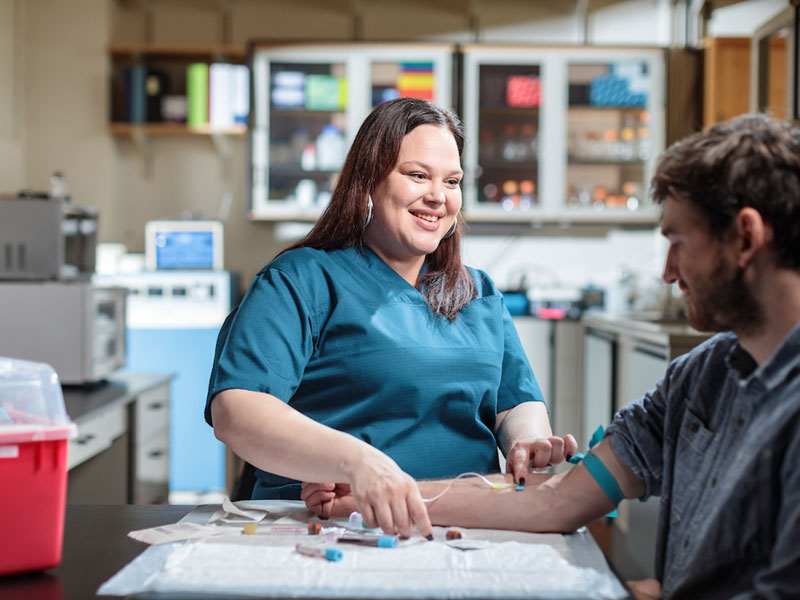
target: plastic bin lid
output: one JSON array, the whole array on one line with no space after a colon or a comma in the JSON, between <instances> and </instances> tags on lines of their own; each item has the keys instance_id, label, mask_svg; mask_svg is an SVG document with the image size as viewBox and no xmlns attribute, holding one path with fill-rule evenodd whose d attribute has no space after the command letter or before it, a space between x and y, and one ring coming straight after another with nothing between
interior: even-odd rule
<instances>
[{"instance_id":1,"label":"plastic bin lid","mask_svg":"<svg viewBox=\"0 0 800 600\"><path fill-rule=\"evenodd\" d=\"M61 387L56 373L52 367L47 364L10 358L0 357L0 444L60 439L72 437L77 434L77 428L66 413Z\"/></svg>"}]
</instances>

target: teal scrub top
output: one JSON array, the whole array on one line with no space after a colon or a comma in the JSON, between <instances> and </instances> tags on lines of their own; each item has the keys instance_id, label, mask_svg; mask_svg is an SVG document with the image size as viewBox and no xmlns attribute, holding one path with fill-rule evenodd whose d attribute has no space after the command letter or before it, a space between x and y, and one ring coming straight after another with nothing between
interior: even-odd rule
<instances>
[{"instance_id":1,"label":"teal scrub top","mask_svg":"<svg viewBox=\"0 0 800 600\"><path fill-rule=\"evenodd\" d=\"M433 313L423 295L367 247L329 250L295 249L279 256L258 273L239 306L230 315L220 331L205 410L206 421L211 424L210 406L213 396L222 390L236 388L271 394L317 422L358 437L389 455L405 472L418 479L451 477L467 471L486 473L499 470L496 441L493 431L497 413L527 401L544 401L500 292L484 272L469 268L477 286L477 297L463 308L454 323ZM300 484L293 480L258 470L253 498L299 498Z\"/></svg>"}]
</instances>

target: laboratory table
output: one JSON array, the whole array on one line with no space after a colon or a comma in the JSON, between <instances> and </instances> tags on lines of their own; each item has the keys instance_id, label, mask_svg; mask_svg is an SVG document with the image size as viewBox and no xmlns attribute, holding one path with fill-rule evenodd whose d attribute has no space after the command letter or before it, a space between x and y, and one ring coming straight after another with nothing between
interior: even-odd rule
<instances>
[{"instance_id":1,"label":"laboratory table","mask_svg":"<svg viewBox=\"0 0 800 600\"><path fill-rule=\"evenodd\" d=\"M95 505L78 504L67 505L62 560L60 566L47 572L0 577L0 599L5 600L80 600L96 597L98 587L142 552L146 546L127 537L127 533L131 531L176 522L191 510L193 506L161 505Z\"/></svg>"},{"instance_id":2,"label":"laboratory table","mask_svg":"<svg viewBox=\"0 0 800 600\"><path fill-rule=\"evenodd\" d=\"M176 505L67 505L66 510L62 560L59 566L44 572L23 574L0 577L0 600L81 600L98 597L96 592L99 587L146 549L145 545L128 537L129 531L178 522L195 507ZM136 597L151 598L171 598L175 596L151 593ZM614 567L609 563L611 570L616 574Z\"/></svg>"}]
</instances>

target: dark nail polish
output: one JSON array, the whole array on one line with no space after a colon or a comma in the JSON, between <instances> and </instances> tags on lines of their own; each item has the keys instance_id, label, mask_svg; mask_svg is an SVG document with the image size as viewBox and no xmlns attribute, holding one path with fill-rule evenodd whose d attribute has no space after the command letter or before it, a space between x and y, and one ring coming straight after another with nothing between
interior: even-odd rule
<instances>
[{"instance_id":1,"label":"dark nail polish","mask_svg":"<svg viewBox=\"0 0 800 600\"><path fill-rule=\"evenodd\" d=\"M433 541L434 539L434 538L433 534L428 534L426 537L427 540L429 541Z\"/></svg>"},{"instance_id":2,"label":"dark nail polish","mask_svg":"<svg viewBox=\"0 0 800 600\"><path fill-rule=\"evenodd\" d=\"M573 455L570 453L571 454L567 454L566 459L567 461L571 460L571 459Z\"/></svg>"},{"instance_id":3,"label":"dark nail polish","mask_svg":"<svg viewBox=\"0 0 800 600\"><path fill-rule=\"evenodd\" d=\"M524 486L526 482L525 478L520 478L519 480L519 484Z\"/></svg>"}]
</instances>

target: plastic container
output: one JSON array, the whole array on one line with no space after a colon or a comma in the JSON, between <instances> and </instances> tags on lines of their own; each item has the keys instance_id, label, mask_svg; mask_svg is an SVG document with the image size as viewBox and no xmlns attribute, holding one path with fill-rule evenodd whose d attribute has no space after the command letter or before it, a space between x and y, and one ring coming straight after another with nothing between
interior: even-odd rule
<instances>
[{"instance_id":1,"label":"plastic container","mask_svg":"<svg viewBox=\"0 0 800 600\"><path fill-rule=\"evenodd\" d=\"M53 568L61 562L67 478L67 440L77 434L77 429L66 413L60 384L54 369L46 364L0 357L0 487L0 529L2 536L0 547L0 575Z\"/></svg>"},{"instance_id":2,"label":"plastic container","mask_svg":"<svg viewBox=\"0 0 800 600\"><path fill-rule=\"evenodd\" d=\"M343 134L336 126L330 124L324 126L316 141L316 145L317 165L320 170L335 170L341 168L345 159L346 151L345 142Z\"/></svg>"}]
</instances>

